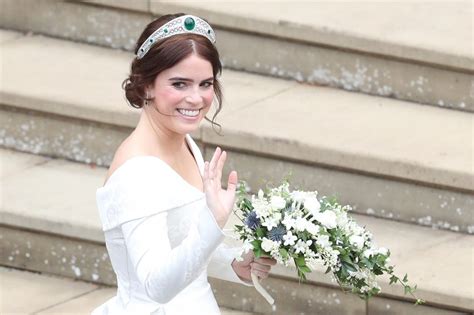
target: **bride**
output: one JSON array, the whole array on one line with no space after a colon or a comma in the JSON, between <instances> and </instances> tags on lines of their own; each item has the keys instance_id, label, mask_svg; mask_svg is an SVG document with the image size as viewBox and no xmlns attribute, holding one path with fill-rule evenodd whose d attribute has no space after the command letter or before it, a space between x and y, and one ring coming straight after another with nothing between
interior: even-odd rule
<instances>
[{"instance_id":1,"label":"bride","mask_svg":"<svg viewBox=\"0 0 474 315\"><path fill-rule=\"evenodd\" d=\"M234 259L240 249L227 247L220 243L224 240L223 229L232 211L238 175L234 170L228 175L227 188L221 188L221 177L227 154L217 147L210 162L204 162L200 150L189 134L198 129L203 118L215 124L214 120L222 105L222 91L217 77L222 69L215 43L215 33L207 22L196 16L177 14L163 16L148 24L138 40L130 74L123 84L127 99L131 106L141 109L140 119L136 127L117 149L104 185L97 190L97 202L108 251L117 279L118 290L115 296L94 310L92 314L161 314L172 315L195 314L221 314L207 279L207 275L251 286L251 272L262 279L267 277L274 260L267 258L255 259L251 250L239 261ZM215 97L217 109L211 121L206 117Z\"/></svg>"}]
</instances>

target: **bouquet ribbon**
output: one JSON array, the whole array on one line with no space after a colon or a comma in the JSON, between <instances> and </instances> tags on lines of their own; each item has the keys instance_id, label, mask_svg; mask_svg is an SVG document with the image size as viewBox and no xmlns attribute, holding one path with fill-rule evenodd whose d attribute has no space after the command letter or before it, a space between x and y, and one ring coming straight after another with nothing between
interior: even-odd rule
<instances>
[{"instance_id":1,"label":"bouquet ribbon","mask_svg":"<svg viewBox=\"0 0 474 315\"><path fill-rule=\"evenodd\" d=\"M255 274L251 273L251 277L253 284L256 289L266 300L270 305L272 305L274 304L274 300L270 295L260 283L258 278Z\"/></svg>"}]
</instances>

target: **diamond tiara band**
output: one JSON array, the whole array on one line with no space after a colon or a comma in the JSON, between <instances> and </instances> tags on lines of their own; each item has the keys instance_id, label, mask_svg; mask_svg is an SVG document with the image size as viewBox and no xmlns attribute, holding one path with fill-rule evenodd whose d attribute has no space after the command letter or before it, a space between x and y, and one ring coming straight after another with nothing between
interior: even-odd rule
<instances>
[{"instance_id":1,"label":"diamond tiara band","mask_svg":"<svg viewBox=\"0 0 474 315\"><path fill-rule=\"evenodd\" d=\"M214 44L216 41L215 33L211 26L205 21L197 16L189 15L185 15L174 19L168 22L162 26L149 36L146 41L142 44L137 53L137 59L141 59L151 48L155 43L162 39L175 35L189 33L195 34L203 36L207 38Z\"/></svg>"}]
</instances>

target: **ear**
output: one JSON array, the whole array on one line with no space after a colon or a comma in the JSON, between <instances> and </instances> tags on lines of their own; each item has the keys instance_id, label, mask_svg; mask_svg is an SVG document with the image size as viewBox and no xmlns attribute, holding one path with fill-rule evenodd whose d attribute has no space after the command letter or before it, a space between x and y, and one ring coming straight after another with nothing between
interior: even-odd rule
<instances>
[{"instance_id":1,"label":"ear","mask_svg":"<svg viewBox=\"0 0 474 315\"><path fill-rule=\"evenodd\" d=\"M148 98L154 98L154 87L151 85L149 85L144 88L145 97L146 96Z\"/></svg>"}]
</instances>

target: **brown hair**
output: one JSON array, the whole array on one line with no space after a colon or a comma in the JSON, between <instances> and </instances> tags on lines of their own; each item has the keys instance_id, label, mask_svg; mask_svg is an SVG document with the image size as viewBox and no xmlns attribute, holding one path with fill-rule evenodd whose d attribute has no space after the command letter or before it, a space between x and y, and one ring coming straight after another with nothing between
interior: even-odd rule
<instances>
[{"instance_id":1,"label":"brown hair","mask_svg":"<svg viewBox=\"0 0 474 315\"><path fill-rule=\"evenodd\" d=\"M135 58L131 63L130 74L122 83L122 87L125 91L125 95L129 105L135 108L142 108L145 100L149 101L145 95L145 88L153 84L156 77L159 73L173 66L193 53L194 53L210 62L212 66L214 79L213 87L217 103L217 109L211 121L205 116L206 120L212 123L214 129L215 125L222 127L214 121L218 113L221 111L223 98L221 85L216 77L222 73L222 65L219 58L219 54L215 46L204 36L193 34L179 34L164 39L154 44L142 59ZM144 41L155 31L161 26L175 18L185 15L184 13L164 15L148 24L137 41L134 52L136 54Z\"/></svg>"}]
</instances>

